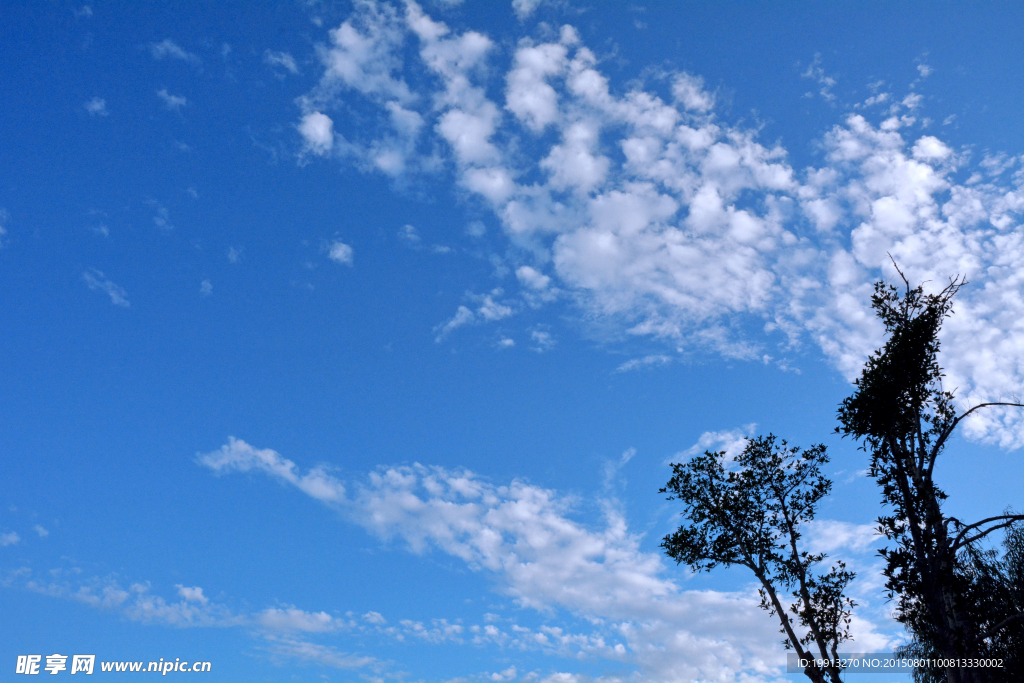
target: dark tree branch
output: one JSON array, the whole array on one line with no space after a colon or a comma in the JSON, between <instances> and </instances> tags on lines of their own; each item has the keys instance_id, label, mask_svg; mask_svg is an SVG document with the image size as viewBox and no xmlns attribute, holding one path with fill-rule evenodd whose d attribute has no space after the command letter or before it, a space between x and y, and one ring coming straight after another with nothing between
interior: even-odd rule
<instances>
[{"instance_id":1,"label":"dark tree branch","mask_svg":"<svg viewBox=\"0 0 1024 683\"><path fill-rule=\"evenodd\" d=\"M1024 404L1008 402L988 402L977 405L971 408L961 415L954 419L952 423L941 433L936 443L932 448L930 458L933 464L938 453L942 448L944 443L959 423L976 410L986 407L998 406L1019 407L1024 408Z\"/></svg>"},{"instance_id":2,"label":"dark tree branch","mask_svg":"<svg viewBox=\"0 0 1024 683\"><path fill-rule=\"evenodd\" d=\"M954 540L951 549L955 551L972 543L997 530L1011 525L1017 521L1024 521L1024 515L1002 515L985 519L963 528ZM1007 520L1002 523L992 527L976 535L964 540L964 536L973 528L977 528L985 524L1000 520Z\"/></svg>"},{"instance_id":3,"label":"dark tree branch","mask_svg":"<svg viewBox=\"0 0 1024 683\"><path fill-rule=\"evenodd\" d=\"M1016 620L1024 619L1024 611L1011 616L1003 620L980 635L980 638L984 640L991 637Z\"/></svg>"}]
</instances>

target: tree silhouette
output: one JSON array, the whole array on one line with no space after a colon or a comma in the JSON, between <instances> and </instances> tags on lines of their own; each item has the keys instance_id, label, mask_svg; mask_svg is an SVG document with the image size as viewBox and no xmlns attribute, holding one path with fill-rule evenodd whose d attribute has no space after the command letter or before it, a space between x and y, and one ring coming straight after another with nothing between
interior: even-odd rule
<instances>
[{"instance_id":1,"label":"tree silhouette","mask_svg":"<svg viewBox=\"0 0 1024 683\"><path fill-rule=\"evenodd\" d=\"M920 634L941 658L960 659L982 656L1013 620L987 628L971 604L971 557L980 557L975 545L994 531L1007 528L1024 516L1007 513L969 524L942 513L942 503L948 496L933 480L934 465L957 426L974 411L993 406L1022 406L1015 402L984 402L959 414L953 403L954 395L942 389L942 371L936 358L940 347L938 334L944 319L952 313L952 300L966 281L957 278L937 294L925 294L920 286L912 289L904 276L904 292L882 282L876 284L871 304L883 322L888 336L885 346L870 356L852 394L840 404L838 433L854 437L870 455L869 473L881 487L883 504L891 510L878 518L879 531L895 545L879 551L886 562L884 573L889 596L896 600L896 618L913 633ZM991 679L984 670L958 667L945 668L947 683L973 683Z\"/></svg>"},{"instance_id":2,"label":"tree silhouette","mask_svg":"<svg viewBox=\"0 0 1024 683\"><path fill-rule=\"evenodd\" d=\"M664 538L661 546L678 564L687 564L695 571L709 571L717 566L741 565L751 570L760 583L761 607L779 619L786 649L793 648L801 659L837 660L837 646L848 638L852 600L844 596L844 589L855 576L839 561L828 572L817 574L811 570L827 556L800 551L801 525L813 519L820 500L830 492L832 484L819 470L829 460L823 444L802 451L771 435L750 440L734 462L729 463L725 453L707 451L685 463L673 464L673 477L660 492L670 494L667 499L682 501L686 523ZM812 665L803 670L814 683L840 683L838 668ZM780 593L788 590L795 600L787 608Z\"/></svg>"}]
</instances>

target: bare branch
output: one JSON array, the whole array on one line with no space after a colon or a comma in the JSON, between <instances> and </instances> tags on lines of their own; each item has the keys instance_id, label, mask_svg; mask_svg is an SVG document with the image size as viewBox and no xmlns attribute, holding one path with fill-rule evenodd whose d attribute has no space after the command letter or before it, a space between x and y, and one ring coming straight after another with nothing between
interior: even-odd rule
<instances>
[{"instance_id":1,"label":"bare branch","mask_svg":"<svg viewBox=\"0 0 1024 683\"><path fill-rule=\"evenodd\" d=\"M960 548L966 546L998 529L1007 527L1018 521L1024 521L1024 515L1002 515L1000 516L990 517L965 527L961 530L955 539L951 547L954 552ZM1000 520L1007 520L1002 523L986 530L963 541L965 535L972 529L978 528L985 524Z\"/></svg>"},{"instance_id":2,"label":"bare branch","mask_svg":"<svg viewBox=\"0 0 1024 683\"><path fill-rule=\"evenodd\" d=\"M975 411L981 408L995 406L1003 406L1024 408L1024 404L1007 402L988 402L974 406L958 417L944 430L937 440L931 451L931 458L934 463L935 456L941 449L945 441L961 421Z\"/></svg>"}]
</instances>

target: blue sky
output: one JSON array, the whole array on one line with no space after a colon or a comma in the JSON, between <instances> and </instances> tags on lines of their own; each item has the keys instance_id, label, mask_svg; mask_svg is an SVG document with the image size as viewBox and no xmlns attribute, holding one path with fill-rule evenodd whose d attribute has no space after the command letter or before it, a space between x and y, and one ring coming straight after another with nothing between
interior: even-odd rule
<instances>
[{"instance_id":1,"label":"blue sky","mask_svg":"<svg viewBox=\"0 0 1024 683\"><path fill-rule=\"evenodd\" d=\"M435 2L90 4L28 3L7 7L0 31L3 93L0 200L0 443L5 477L0 524L0 637L5 668L20 654L93 653L101 660L208 659L211 681L786 681L780 637L742 570L694 576L662 559L657 544L679 519L658 493L675 461L706 448L736 450L749 435L771 431L797 444L828 443L835 487L807 541L857 568L856 650L885 651L902 641L882 592L871 522L880 511L863 453L832 435L836 407L882 332L868 309L872 282L893 277L890 253L914 282L969 278L944 333L942 363L962 405L1020 395L1024 380L1024 170L1022 10L1014 5L732 3ZM993 411L969 423L939 466L950 512L967 518L1021 506L1023 416Z\"/></svg>"}]
</instances>

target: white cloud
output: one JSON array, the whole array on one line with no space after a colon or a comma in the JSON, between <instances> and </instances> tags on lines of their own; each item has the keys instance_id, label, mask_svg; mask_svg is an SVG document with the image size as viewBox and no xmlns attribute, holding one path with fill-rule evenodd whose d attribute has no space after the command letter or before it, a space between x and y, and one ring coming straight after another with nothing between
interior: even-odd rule
<instances>
[{"instance_id":1,"label":"white cloud","mask_svg":"<svg viewBox=\"0 0 1024 683\"><path fill-rule=\"evenodd\" d=\"M157 95L161 100L166 108L173 111L176 111L187 105L187 99L183 96L170 95L166 89L162 89L156 92Z\"/></svg>"},{"instance_id":2,"label":"white cloud","mask_svg":"<svg viewBox=\"0 0 1024 683\"><path fill-rule=\"evenodd\" d=\"M517 676L517 668L513 665L502 671L493 673L488 676L490 680L499 682L503 681L514 680Z\"/></svg>"},{"instance_id":3,"label":"white cloud","mask_svg":"<svg viewBox=\"0 0 1024 683\"><path fill-rule=\"evenodd\" d=\"M315 613L309 612L291 606L283 608L269 608L257 614L256 619L261 626L274 631L328 632L342 627L343 623L323 611Z\"/></svg>"},{"instance_id":4,"label":"white cloud","mask_svg":"<svg viewBox=\"0 0 1024 683\"><path fill-rule=\"evenodd\" d=\"M132 583L126 590L116 579L95 577L84 580L78 578L79 570L54 569L49 572L47 578L33 578L28 571L24 577L24 587L31 591L52 597L73 600L97 609L113 610L131 621L178 627L222 627L242 625L247 621L246 617L233 614L226 606L214 603L206 599L201 588L177 586L182 600L175 603L152 593L149 583Z\"/></svg>"},{"instance_id":5,"label":"white cloud","mask_svg":"<svg viewBox=\"0 0 1024 683\"><path fill-rule=\"evenodd\" d=\"M300 73L298 66L294 57L290 54L286 52L274 52L270 50L266 50L264 54L264 62L273 67L279 67L291 73L296 75Z\"/></svg>"},{"instance_id":6,"label":"white cloud","mask_svg":"<svg viewBox=\"0 0 1024 683\"><path fill-rule=\"evenodd\" d=\"M475 317L472 311L464 305L460 305L452 318L438 326L434 328L436 342L440 342L449 334L456 329L474 321Z\"/></svg>"},{"instance_id":7,"label":"white cloud","mask_svg":"<svg viewBox=\"0 0 1024 683\"><path fill-rule=\"evenodd\" d=\"M306 661L341 670L357 669L373 665L378 661L371 657L351 655L330 646L305 641L292 636L268 635L265 638L270 653L279 657L284 657Z\"/></svg>"},{"instance_id":8,"label":"white cloud","mask_svg":"<svg viewBox=\"0 0 1024 683\"><path fill-rule=\"evenodd\" d=\"M7 235L6 225L9 220L10 216L9 212L4 208L0 208L0 249L4 246L5 242L3 238Z\"/></svg>"},{"instance_id":9,"label":"white cloud","mask_svg":"<svg viewBox=\"0 0 1024 683\"><path fill-rule=\"evenodd\" d=\"M684 462L696 455L706 451L719 452L724 452L727 460L731 460L741 453L746 446L749 439L753 434L757 424L751 423L741 428L729 430L715 431L709 431L702 433L697 442L686 450L675 455L666 462Z\"/></svg>"},{"instance_id":10,"label":"white cloud","mask_svg":"<svg viewBox=\"0 0 1024 683\"><path fill-rule=\"evenodd\" d=\"M548 301L553 299L556 293L551 286L551 278L530 266L524 265L516 269L515 273L519 282L527 288L526 296L528 301L532 303L539 301Z\"/></svg>"},{"instance_id":11,"label":"white cloud","mask_svg":"<svg viewBox=\"0 0 1024 683\"><path fill-rule=\"evenodd\" d=\"M647 368L664 365L671 363L671 357L663 354L651 354L640 358L632 359L623 363L617 367L616 372L621 373L643 368Z\"/></svg>"},{"instance_id":12,"label":"white cloud","mask_svg":"<svg viewBox=\"0 0 1024 683\"><path fill-rule=\"evenodd\" d=\"M836 96L831 92L836 83L834 78L827 75L822 66L821 54L815 54L814 60L802 75L805 78L815 80L820 86L819 95L826 101L830 103L834 103Z\"/></svg>"},{"instance_id":13,"label":"white cloud","mask_svg":"<svg viewBox=\"0 0 1024 683\"><path fill-rule=\"evenodd\" d=\"M812 520L809 524L805 534L808 551L816 553L823 552L831 555L841 550L857 552L862 552L870 548L883 538L878 534L875 524L855 524L833 520Z\"/></svg>"},{"instance_id":14,"label":"white cloud","mask_svg":"<svg viewBox=\"0 0 1024 683\"><path fill-rule=\"evenodd\" d=\"M209 296L213 293L213 288L212 283L208 280L203 279L200 284L200 292L201 296Z\"/></svg>"},{"instance_id":15,"label":"white cloud","mask_svg":"<svg viewBox=\"0 0 1024 683\"><path fill-rule=\"evenodd\" d=\"M512 7L518 18L522 21L530 17L539 5L540 6L546 0L512 0Z\"/></svg>"},{"instance_id":16,"label":"white cloud","mask_svg":"<svg viewBox=\"0 0 1024 683\"><path fill-rule=\"evenodd\" d=\"M363 619L369 623L377 625L383 625L387 623L387 621L379 612L371 611L362 615Z\"/></svg>"},{"instance_id":17,"label":"white cloud","mask_svg":"<svg viewBox=\"0 0 1024 683\"><path fill-rule=\"evenodd\" d=\"M501 290L496 290L490 294L484 295L478 299L479 305L477 313L483 320L490 321L497 321L513 314L513 308L495 301L494 296L500 295Z\"/></svg>"},{"instance_id":18,"label":"white cloud","mask_svg":"<svg viewBox=\"0 0 1024 683\"><path fill-rule=\"evenodd\" d=\"M161 230L170 231L174 229L174 225L171 223L169 215L169 210L159 202L152 200L148 200L146 203L151 206L154 207L156 212L152 220L154 225Z\"/></svg>"},{"instance_id":19,"label":"white cloud","mask_svg":"<svg viewBox=\"0 0 1024 683\"><path fill-rule=\"evenodd\" d=\"M917 69L919 73L922 78L926 78L932 74L934 70L928 65L923 63L917 64Z\"/></svg>"},{"instance_id":20,"label":"white cloud","mask_svg":"<svg viewBox=\"0 0 1024 683\"><path fill-rule=\"evenodd\" d=\"M461 189L487 206L524 262L509 263L521 284L518 302L491 297L500 308L466 305L434 331L439 339L461 326L553 300L538 295L543 290L570 296L586 313L634 334L659 338L676 350L710 349L726 357L763 361L767 344L789 348L816 343L846 377L853 377L883 336L869 307L872 281L893 276L890 253L913 281L945 282L950 275L966 274L970 282L944 332L942 362L961 400L972 403L1021 393L1024 383L1024 298L1014 296L1024 264L1024 197L1019 176L1012 180L995 154L967 181L957 180L967 158L937 136L921 134L914 115L925 105L916 92L897 99L874 84L873 104L890 106L875 121L853 114L820 137L821 167L794 170L783 148L759 142L757 129L725 123L715 115L714 98L697 75L672 75L672 102L636 84L617 91L574 29L565 26L548 41L526 40L512 47L508 71L495 70L488 62L500 46L477 31L457 31L430 18L416 3L365 2L332 35L332 45L320 55L325 70L319 86L302 101L305 111L327 111L359 100L378 116L367 126L332 134L344 142L345 162L396 179L449 167ZM968 435L1012 446L1024 445L1024 416L992 411L969 422ZM820 96L833 103L835 82L817 57L803 74L818 83Z\"/></svg>"},{"instance_id":21,"label":"white cloud","mask_svg":"<svg viewBox=\"0 0 1024 683\"><path fill-rule=\"evenodd\" d=\"M352 266L354 258L354 252L351 246L340 241L336 240L329 245L328 250L328 257L335 262L345 265Z\"/></svg>"},{"instance_id":22,"label":"white cloud","mask_svg":"<svg viewBox=\"0 0 1024 683\"><path fill-rule=\"evenodd\" d=\"M542 329L531 330L531 339L535 345L531 349L538 353L543 353L553 349L557 342L551 333Z\"/></svg>"},{"instance_id":23,"label":"white cloud","mask_svg":"<svg viewBox=\"0 0 1024 683\"><path fill-rule=\"evenodd\" d=\"M319 112L312 112L304 116L298 127L300 133L305 141L305 149L313 154L322 155L328 154L334 146L333 122L329 116Z\"/></svg>"},{"instance_id":24,"label":"white cloud","mask_svg":"<svg viewBox=\"0 0 1024 683\"><path fill-rule=\"evenodd\" d=\"M196 602L204 605L208 604L209 600L203 593L203 589L200 587L187 587L181 584L177 584L175 586L178 590L178 594L188 602Z\"/></svg>"},{"instance_id":25,"label":"white cloud","mask_svg":"<svg viewBox=\"0 0 1024 683\"><path fill-rule=\"evenodd\" d=\"M86 111L93 116L107 116L109 113L106 106L106 102L103 98L93 97L83 105Z\"/></svg>"},{"instance_id":26,"label":"white cloud","mask_svg":"<svg viewBox=\"0 0 1024 683\"><path fill-rule=\"evenodd\" d=\"M159 59L170 58L184 61L194 66L200 66L202 61L198 56L185 50L168 38L158 43L154 42L149 44L149 50L154 59Z\"/></svg>"},{"instance_id":27,"label":"white cloud","mask_svg":"<svg viewBox=\"0 0 1024 683\"><path fill-rule=\"evenodd\" d=\"M90 290L97 291L101 291L107 294L114 305L126 308L130 308L130 303L127 298L127 292L121 287L107 278L102 271L92 268L90 270L83 272L83 278Z\"/></svg>"},{"instance_id":28,"label":"white cloud","mask_svg":"<svg viewBox=\"0 0 1024 683\"><path fill-rule=\"evenodd\" d=\"M39 537L43 538L48 536L50 532L45 528L38 524L33 526L33 530L36 532Z\"/></svg>"},{"instance_id":29,"label":"white cloud","mask_svg":"<svg viewBox=\"0 0 1024 683\"><path fill-rule=\"evenodd\" d=\"M674 80L672 89L673 95L686 109L702 114L706 113L713 109L715 101L713 96L706 91L702 78L684 72L678 75Z\"/></svg>"},{"instance_id":30,"label":"white cloud","mask_svg":"<svg viewBox=\"0 0 1024 683\"><path fill-rule=\"evenodd\" d=\"M241 259L242 254L242 250L234 247L229 247L226 253L226 256L230 264L237 264Z\"/></svg>"},{"instance_id":31,"label":"white cloud","mask_svg":"<svg viewBox=\"0 0 1024 683\"><path fill-rule=\"evenodd\" d=\"M464 305L460 305L453 317L438 325L434 329L436 342L440 342L454 330L469 324L477 323L494 322L508 317L514 314L515 310L510 306L496 299L504 294L502 289L497 288L486 294L477 294L467 293L467 298L475 305L475 311Z\"/></svg>"},{"instance_id":32,"label":"white cloud","mask_svg":"<svg viewBox=\"0 0 1024 683\"><path fill-rule=\"evenodd\" d=\"M945 160L952 154L952 150L934 136L922 136L914 145L912 151L912 155L915 159L928 162L936 162Z\"/></svg>"},{"instance_id":33,"label":"white cloud","mask_svg":"<svg viewBox=\"0 0 1024 683\"><path fill-rule=\"evenodd\" d=\"M197 462L218 473L256 470L265 472L282 481L293 485L312 497L325 503L336 504L345 500L345 489L342 483L329 474L325 468L318 467L301 476L296 473L296 464L270 449L256 449L245 442L231 437L228 442L217 451L197 456Z\"/></svg>"},{"instance_id":34,"label":"white cloud","mask_svg":"<svg viewBox=\"0 0 1024 683\"><path fill-rule=\"evenodd\" d=\"M0 534L0 547L4 547L10 545L15 545L19 543L21 539L19 535L15 532L9 532Z\"/></svg>"},{"instance_id":35,"label":"white cloud","mask_svg":"<svg viewBox=\"0 0 1024 683\"><path fill-rule=\"evenodd\" d=\"M407 244L411 246L415 246L419 245L422 239L415 227L410 224L405 224L398 232L399 238Z\"/></svg>"}]
</instances>

